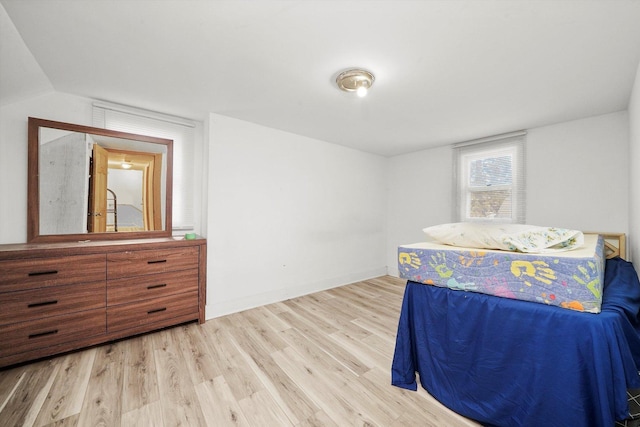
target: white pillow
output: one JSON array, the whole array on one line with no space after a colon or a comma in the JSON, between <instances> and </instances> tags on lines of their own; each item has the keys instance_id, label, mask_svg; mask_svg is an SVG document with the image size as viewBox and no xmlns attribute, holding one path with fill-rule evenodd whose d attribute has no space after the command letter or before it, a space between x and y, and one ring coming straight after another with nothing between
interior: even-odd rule
<instances>
[{"instance_id":1,"label":"white pillow","mask_svg":"<svg viewBox=\"0 0 640 427\"><path fill-rule=\"evenodd\" d=\"M583 233L579 231L552 227L544 227L520 224L491 224L467 222L436 225L423 229L426 235L432 239L444 244L461 247L502 250L535 253L565 251L581 246L584 242Z\"/></svg>"}]
</instances>

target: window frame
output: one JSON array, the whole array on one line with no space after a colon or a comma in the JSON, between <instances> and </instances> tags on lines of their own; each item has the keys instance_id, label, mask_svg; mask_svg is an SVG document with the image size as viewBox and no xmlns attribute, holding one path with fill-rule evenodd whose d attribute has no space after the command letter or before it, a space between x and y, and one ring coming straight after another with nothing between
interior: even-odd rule
<instances>
[{"instance_id":1,"label":"window frame","mask_svg":"<svg viewBox=\"0 0 640 427\"><path fill-rule=\"evenodd\" d=\"M454 201L454 218L459 222L515 223L525 223L526 218L525 168L525 131L486 138L454 145ZM472 187L470 182L471 172L471 167L474 161L509 156L511 160L511 184L493 185L489 187ZM511 193L511 213L509 217L475 217L471 216L472 195L490 191L500 191L509 189Z\"/></svg>"}]
</instances>

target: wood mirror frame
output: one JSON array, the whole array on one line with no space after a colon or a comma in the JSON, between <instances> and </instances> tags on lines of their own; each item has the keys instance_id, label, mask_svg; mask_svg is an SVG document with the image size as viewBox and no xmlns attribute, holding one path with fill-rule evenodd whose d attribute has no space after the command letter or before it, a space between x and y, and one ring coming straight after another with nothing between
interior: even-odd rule
<instances>
[{"instance_id":1,"label":"wood mirror frame","mask_svg":"<svg viewBox=\"0 0 640 427\"><path fill-rule=\"evenodd\" d=\"M172 235L172 170L173 140L104 129L29 117L28 124L28 153L27 242L32 243L47 242L51 243L60 242L94 240L117 240L168 237ZM153 157L164 160L164 166L155 168L156 172L152 178L148 178L148 183L154 182L158 187L162 187L164 197L144 195L145 202L150 198L162 207L162 214L155 213L155 223L160 222L160 230L129 231L82 232L42 234L41 219L43 213L40 196L42 190L40 181L41 169L41 160L40 137L42 129L50 129L82 134L96 140L104 139L109 141L111 151L118 154L127 153L136 154L138 160ZM146 211L145 223L154 221L153 208L150 213ZM88 218L87 223L91 221L92 213L88 208L85 214ZM86 169L86 179L91 182L90 171ZM83 149L89 144L76 143ZM102 216L102 212L98 212L93 216ZM139 167L147 169L147 165ZM131 145L137 148L131 150ZM117 146L121 141L122 147ZM143 182L142 186L149 185ZM158 152L163 155L158 157Z\"/></svg>"}]
</instances>

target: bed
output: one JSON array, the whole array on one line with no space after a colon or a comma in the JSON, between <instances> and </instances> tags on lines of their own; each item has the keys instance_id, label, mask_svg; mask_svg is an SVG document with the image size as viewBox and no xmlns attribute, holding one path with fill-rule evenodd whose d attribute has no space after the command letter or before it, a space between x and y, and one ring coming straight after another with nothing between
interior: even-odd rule
<instances>
[{"instance_id":1,"label":"bed","mask_svg":"<svg viewBox=\"0 0 640 427\"><path fill-rule=\"evenodd\" d=\"M623 243L624 235L607 235L596 238L596 254L600 245L609 258L603 261L601 295L598 312L586 312L541 300L527 301L445 286L408 280L402 305L391 372L393 385L415 391L419 382L432 395L450 409L488 426L613 426L615 421L629 418L630 412L627 390L640 388L638 369L640 365L640 283L633 265L618 256L625 251L610 242L617 239ZM407 267L400 259L399 249L399 268Z\"/></svg>"}]
</instances>

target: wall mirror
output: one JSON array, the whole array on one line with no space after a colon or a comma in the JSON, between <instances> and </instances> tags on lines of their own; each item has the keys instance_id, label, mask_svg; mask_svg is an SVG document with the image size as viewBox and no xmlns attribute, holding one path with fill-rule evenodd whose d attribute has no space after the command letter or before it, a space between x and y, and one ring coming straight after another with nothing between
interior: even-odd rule
<instances>
[{"instance_id":1,"label":"wall mirror","mask_svg":"<svg viewBox=\"0 0 640 427\"><path fill-rule=\"evenodd\" d=\"M171 140L104 129L47 120L30 117L28 127L28 221L27 242L60 242L69 241L133 239L171 236L172 200L172 166L173 144Z\"/></svg>"}]
</instances>

